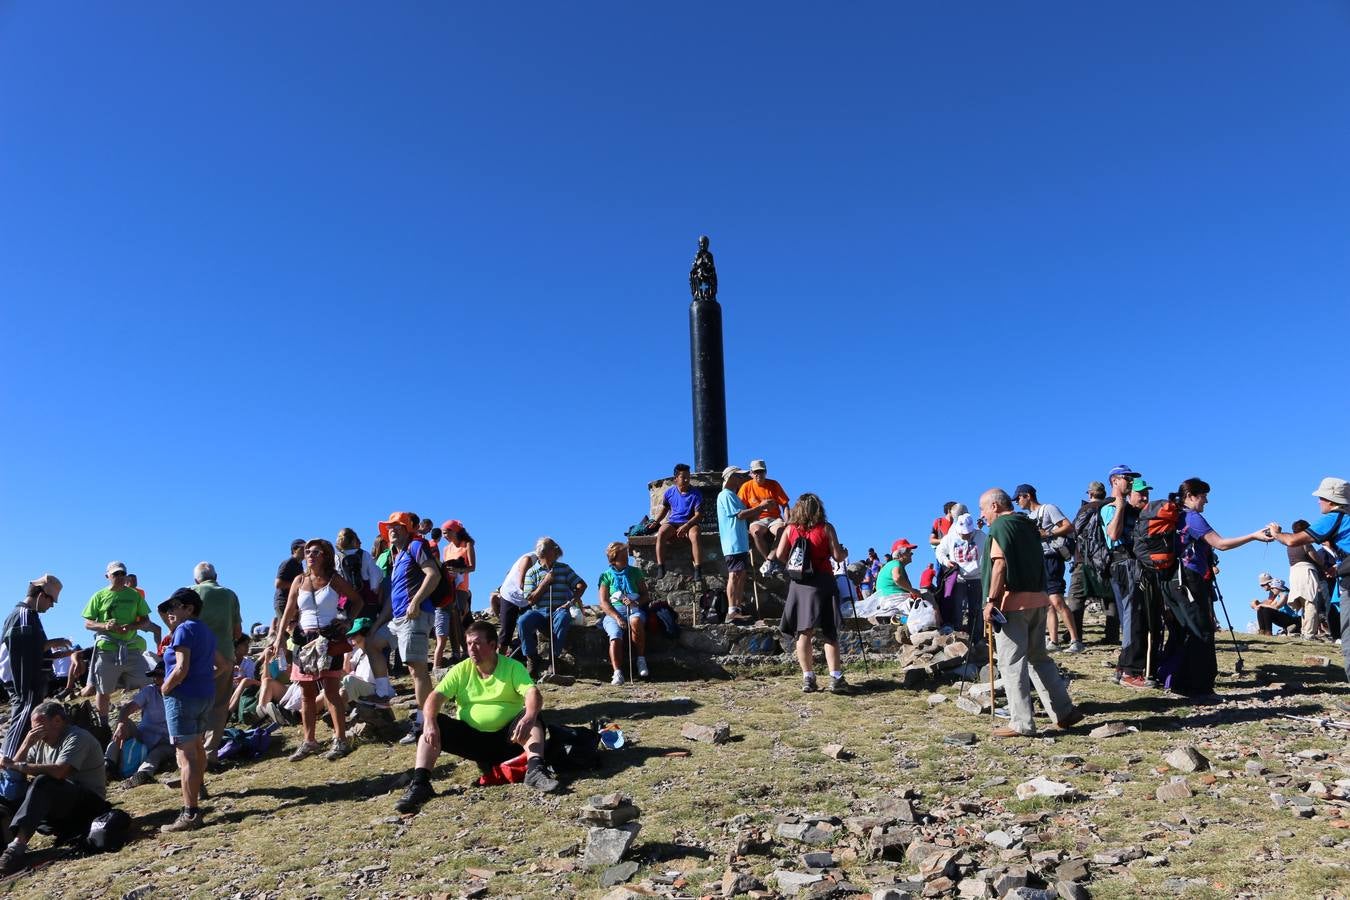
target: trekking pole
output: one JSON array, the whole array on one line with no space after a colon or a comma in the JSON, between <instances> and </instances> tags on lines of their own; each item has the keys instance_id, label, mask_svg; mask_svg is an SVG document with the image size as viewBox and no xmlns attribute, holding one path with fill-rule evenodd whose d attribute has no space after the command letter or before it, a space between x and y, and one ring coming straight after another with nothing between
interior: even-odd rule
<instances>
[{"instance_id":1,"label":"trekking pole","mask_svg":"<svg viewBox=\"0 0 1350 900\"><path fill-rule=\"evenodd\" d=\"M1232 625L1231 620L1218 585L1217 578L1214 578L1213 585L1215 595L1219 603L1225 614L1225 621L1227 622L1233 646L1238 658L1234 668L1234 673L1240 675L1244 672L1245 666Z\"/></svg>"},{"instance_id":2,"label":"trekking pole","mask_svg":"<svg viewBox=\"0 0 1350 900\"><path fill-rule=\"evenodd\" d=\"M993 635L992 624L986 621L985 629L988 648L988 664L989 672L990 702L991 721L996 720L996 702Z\"/></svg>"},{"instance_id":3,"label":"trekking pole","mask_svg":"<svg viewBox=\"0 0 1350 900\"><path fill-rule=\"evenodd\" d=\"M853 626L855 634L855 638L858 642L862 655L865 674L870 677L870 669L866 649L866 644L861 635L856 604L858 589L845 570L845 580L850 586L850 599L853 609Z\"/></svg>"},{"instance_id":4,"label":"trekking pole","mask_svg":"<svg viewBox=\"0 0 1350 900\"><path fill-rule=\"evenodd\" d=\"M632 631L634 618L632 607L626 603L625 605L628 613L625 623L625 642L627 646L628 664L628 673L630 683L634 682L633 649L633 642Z\"/></svg>"}]
</instances>

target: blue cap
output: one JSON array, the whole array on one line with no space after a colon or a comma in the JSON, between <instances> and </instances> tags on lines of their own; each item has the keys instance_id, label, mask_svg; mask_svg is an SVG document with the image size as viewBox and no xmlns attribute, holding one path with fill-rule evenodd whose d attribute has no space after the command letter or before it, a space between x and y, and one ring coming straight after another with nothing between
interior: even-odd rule
<instances>
[{"instance_id":1,"label":"blue cap","mask_svg":"<svg viewBox=\"0 0 1350 900\"><path fill-rule=\"evenodd\" d=\"M1132 478L1141 475L1136 471L1127 465L1121 464L1112 468L1108 474L1108 478L1119 476L1123 476Z\"/></svg>"}]
</instances>

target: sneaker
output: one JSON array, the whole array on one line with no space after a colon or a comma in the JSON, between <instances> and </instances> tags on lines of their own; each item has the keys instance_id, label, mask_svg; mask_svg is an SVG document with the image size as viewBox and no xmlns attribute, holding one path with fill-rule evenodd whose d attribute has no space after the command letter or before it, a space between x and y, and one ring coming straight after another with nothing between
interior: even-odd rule
<instances>
[{"instance_id":1,"label":"sneaker","mask_svg":"<svg viewBox=\"0 0 1350 900\"><path fill-rule=\"evenodd\" d=\"M1047 652L1052 653L1058 652L1063 648L1057 643L1052 641L1048 641L1045 648Z\"/></svg>"},{"instance_id":2,"label":"sneaker","mask_svg":"<svg viewBox=\"0 0 1350 900\"><path fill-rule=\"evenodd\" d=\"M320 744L316 741L303 741L287 759L292 762L298 762L309 756L318 752L322 749Z\"/></svg>"},{"instance_id":3,"label":"sneaker","mask_svg":"<svg viewBox=\"0 0 1350 900\"><path fill-rule=\"evenodd\" d=\"M841 675L837 677L831 677L831 681L829 689L831 693L845 695L852 694L854 690L852 685L848 683L845 676Z\"/></svg>"},{"instance_id":4,"label":"sneaker","mask_svg":"<svg viewBox=\"0 0 1350 900\"><path fill-rule=\"evenodd\" d=\"M347 741L343 739L334 738L329 751L323 756L328 761L335 761L342 758L350 753L350 747Z\"/></svg>"},{"instance_id":5,"label":"sneaker","mask_svg":"<svg viewBox=\"0 0 1350 900\"><path fill-rule=\"evenodd\" d=\"M20 871L26 867L27 853L26 849L10 845L0 855L0 875L9 875Z\"/></svg>"},{"instance_id":6,"label":"sneaker","mask_svg":"<svg viewBox=\"0 0 1350 900\"><path fill-rule=\"evenodd\" d=\"M151 773L142 770L138 770L121 783L122 788L128 790L143 786L154 782L155 780Z\"/></svg>"},{"instance_id":7,"label":"sneaker","mask_svg":"<svg viewBox=\"0 0 1350 900\"><path fill-rule=\"evenodd\" d=\"M427 802L435 796L435 792L429 783L414 780L396 803L396 811L403 813L416 813Z\"/></svg>"},{"instance_id":8,"label":"sneaker","mask_svg":"<svg viewBox=\"0 0 1350 900\"><path fill-rule=\"evenodd\" d=\"M173 822L160 827L161 833L171 833L197 830L203 827L203 821L200 811L196 816L189 814L187 810L183 810Z\"/></svg>"},{"instance_id":9,"label":"sneaker","mask_svg":"<svg viewBox=\"0 0 1350 900\"><path fill-rule=\"evenodd\" d=\"M1070 643L1066 651L1073 654L1080 654L1085 652L1085 646L1081 639Z\"/></svg>"},{"instance_id":10,"label":"sneaker","mask_svg":"<svg viewBox=\"0 0 1350 900\"><path fill-rule=\"evenodd\" d=\"M551 793L557 790L559 786L559 782L556 778L552 777L541 763L533 765L528 765L524 781L527 786L544 793Z\"/></svg>"},{"instance_id":11,"label":"sneaker","mask_svg":"<svg viewBox=\"0 0 1350 900\"><path fill-rule=\"evenodd\" d=\"M1149 680L1140 675L1123 675L1119 681L1120 685L1136 689L1146 689L1150 687Z\"/></svg>"},{"instance_id":12,"label":"sneaker","mask_svg":"<svg viewBox=\"0 0 1350 900\"><path fill-rule=\"evenodd\" d=\"M613 673L610 684L615 685L620 685L624 684L626 680L622 671L617 669L613 671Z\"/></svg>"},{"instance_id":13,"label":"sneaker","mask_svg":"<svg viewBox=\"0 0 1350 900\"><path fill-rule=\"evenodd\" d=\"M811 674L804 676L802 690L803 693L813 693L819 690L816 678L814 674Z\"/></svg>"},{"instance_id":14,"label":"sneaker","mask_svg":"<svg viewBox=\"0 0 1350 900\"><path fill-rule=\"evenodd\" d=\"M649 668L645 656L639 656L636 661L637 673L639 677L645 678L649 677Z\"/></svg>"},{"instance_id":15,"label":"sneaker","mask_svg":"<svg viewBox=\"0 0 1350 900\"><path fill-rule=\"evenodd\" d=\"M1063 720L1059 720L1056 724L1059 729L1068 729L1081 722L1085 717L1085 713L1075 706Z\"/></svg>"}]
</instances>

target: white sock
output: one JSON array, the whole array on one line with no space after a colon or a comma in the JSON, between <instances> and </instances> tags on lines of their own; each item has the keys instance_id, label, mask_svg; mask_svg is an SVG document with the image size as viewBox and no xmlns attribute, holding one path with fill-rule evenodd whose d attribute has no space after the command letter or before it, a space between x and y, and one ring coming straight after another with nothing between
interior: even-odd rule
<instances>
[{"instance_id":1,"label":"white sock","mask_svg":"<svg viewBox=\"0 0 1350 900\"><path fill-rule=\"evenodd\" d=\"M842 671L837 671L831 670L830 674L832 678L841 678L843 675Z\"/></svg>"},{"instance_id":2,"label":"white sock","mask_svg":"<svg viewBox=\"0 0 1350 900\"><path fill-rule=\"evenodd\" d=\"M803 673L803 680L809 680L814 678L814 672L808 671Z\"/></svg>"}]
</instances>

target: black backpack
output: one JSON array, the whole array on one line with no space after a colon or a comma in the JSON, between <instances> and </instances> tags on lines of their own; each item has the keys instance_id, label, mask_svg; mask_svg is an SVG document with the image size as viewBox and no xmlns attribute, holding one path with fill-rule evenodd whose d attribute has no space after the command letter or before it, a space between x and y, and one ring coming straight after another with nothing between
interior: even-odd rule
<instances>
[{"instance_id":1,"label":"black backpack","mask_svg":"<svg viewBox=\"0 0 1350 900\"><path fill-rule=\"evenodd\" d=\"M593 723L589 728L545 723L546 739L544 757L546 762L557 771L595 769L600 765L601 741L598 723Z\"/></svg>"},{"instance_id":2,"label":"black backpack","mask_svg":"<svg viewBox=\"0 0 1350 900\"><path fill-rule=\"evenodd\" d=\"M125 845L130 833L132 822L131 817L124 810L113 808L93 819L85 839L85 844L88 849L95 852L117 852Z\"/></svg>"},{"instance_id":3,"label":"black backpack","mask_svg":"<svg viewBox=\"0 0 1350 900\"><path fill-rule=\"evenodd\" d=\"M1077 539L1076 554L1075 558L1078 564L1090 567L1104 579L1110 564L1110 555L1100 517L1100 512L1107 500L1083 501L1073 521L1074 531Z\"/></svg>"},{"instance_id":4,"label":"black backpack","mask_svg":"<svg viewBox=\"0 0 1350 900\"><path fill-rule=\"evenodd\" d=\"M339 575L359 592L362 603L361 616L372 616L378 611L379 599L376 593L370 589L362 574L363 551L359 551L341 556L339 563Z\"/></svg>"},{"instance_id":5,"label":"black backpack","mask_svg":"<svg viewBox=\"0 0 1350 900\"><path fill-rule=\"evenodd\" d=\"M433 606L439 609L448 605L453 600L454 594L453 581L448 578L444 567L437 563L441 572L441 576L431 593L426 599L430 600ZM425 553L434 561L438 559L425 539L416 538L408 544L407 552L411 552L413 543L421 541ZM416 586L411 588L411 593L415 593L420 588L423 577L423 573L418 568L417 582Z\"/></svg>"}]
</instances>

